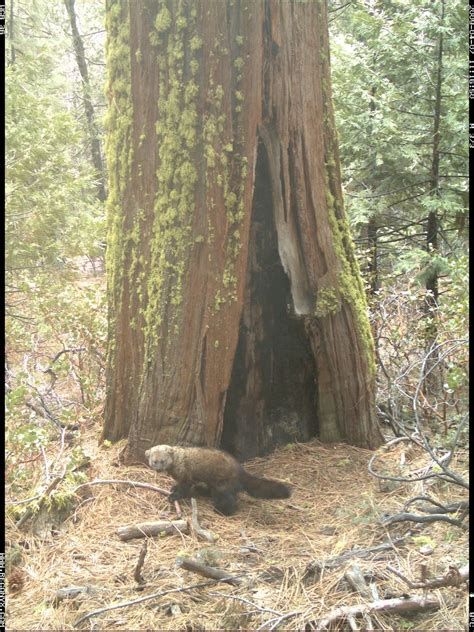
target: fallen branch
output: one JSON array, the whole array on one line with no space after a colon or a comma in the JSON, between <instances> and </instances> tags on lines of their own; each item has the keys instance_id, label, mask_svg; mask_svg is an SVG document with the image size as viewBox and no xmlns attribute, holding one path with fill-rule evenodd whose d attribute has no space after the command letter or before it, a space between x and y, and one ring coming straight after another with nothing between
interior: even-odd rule
<instances>
[{"instance_id":1,"label":"fallen branch","mask_svg":"<svg viewBox=\"0 0 474 632\"><path fill-rule=\"evenodd\" d=\"M223 580L216 579L180 588L166 590L158 592L142 597L136 599L95 610L80 617L73 625L77 627L83 622L93 617L105 612L130 606L173 593L180 593L197 588L205 587L222 581Z\"/></svg>"},{"instance_id":2,"label":"fallen branch","mask_svg":"<svg viewBox=\"0 0 474 632\"><path fill-rule=\"evenodd\" d=\"M451 586L458 586L469 580L469 563L468 563L460 569L454 566L450 566L444 576L435 578L430 580L414 582L405 576L399 571L388 564L387 569L388 570L393 573L408 585L412 589L427 589Z\"/></svg>"},{"instance_id":3,"label":"fallen branch","mask_svg":"<svg viewBox=\"0 0 474 632\"><path fill-rule=\"evenodd\" d=\"M214 543L217 539L217 537L209 531L201 527L198 520L198 514L197 503L195 498L191 498L192 513L191 522L192 528L198 537L201 537L209 542Z\"/></svg>"},{"instance_id":4,"label":"fallen branch","mask_svg":"<svg viewBox=\"0 0 474 632\"><path fill-rule=\"evenodd\" d=\"M339 607L330 612L327 616L320 620L315 626L317 630L327 630L331 624L340 619L346 619L353 618L359 615L364 616L378 612L409 613L441 608L441 603L434 597L427 598L414 596L414 597L388 599L376 601L368 604L362 604L355 606L345 606Z\"/></svg>"},{"instance_id":5,"label":"fallen branch","mask_svg":"<svg viewBox=\"0 0 474 632\"><path fill-rule=\"evenodd\" d=\"M456 513L458 512L467 513L469 509L469 501L458 501L449 505L444 505L428 496L416 496L405 503L404 508L406 511L411 504L420 501L424 501L434 505L437 509L426 506L421 506L418 510L431 514L436 513L440 514L447 513Z\"/></svg>"},{"instance_id":6,"label":"fallen branch","mask_svg":"<svg viewBox=\"0 0 474 632\"><path fill-rule=\"evenodd\" d=\"M419 515L411 513L402 512L382 519L382 524L385 526L400 522L408 521L420 523L427 523L439 521L447 522L466 530L467 526L462 521L439 513L432 513L428 515Z\"/></svg>"},{"instance_id":7,"label":"fallen branch","mask_svg":"<svg viewBox=\"0 0 474 632\"><path fill-rule=\"evenodd\" d=\"M203 576L208 577L236 585L241 584L242 580L227 572L201 563L191 558L186 558L178 557L176 561L177 565L182 568L191 572L193 572Z\"/></svg>"},{"instance_id":8,"label":"fallen branch","mask_svg":"<svg viewBox=\"0 0 474 632\"><path fill-rule=\"evenodd\" d=\"M151 522L119 527L115 530L118 536L122 541L127 541L132 539L157 536L162 535L168 535L176 533L189 533L189 527L186 520L178 520L174 521L164 520L163 521Z\"/></svg>"}]
</instances>

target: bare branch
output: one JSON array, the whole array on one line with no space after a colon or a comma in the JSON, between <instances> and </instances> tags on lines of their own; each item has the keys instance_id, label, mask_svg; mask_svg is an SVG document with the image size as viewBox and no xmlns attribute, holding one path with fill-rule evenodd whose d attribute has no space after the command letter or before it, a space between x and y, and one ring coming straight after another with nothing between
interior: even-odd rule
<instances>
[{"instance_id":1,"label":"bare branch","mask_svg":"<svg viewBox=\"0 0 474 632\"><path fill-rule=\"evenodd\" d=\"M408 585L412 589L428 589L452 586L458 586L469 580L469 562L460 569L454 566L450 566L444 576L420 582L412 581L395 568L389 565L387 566L387 570L393 573Z\"/></svg>"}]
</instances>

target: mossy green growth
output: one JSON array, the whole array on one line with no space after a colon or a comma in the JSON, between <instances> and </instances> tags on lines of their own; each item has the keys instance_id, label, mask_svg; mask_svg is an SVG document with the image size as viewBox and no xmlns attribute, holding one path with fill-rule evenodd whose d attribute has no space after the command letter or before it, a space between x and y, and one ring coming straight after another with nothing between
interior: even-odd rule
<instances>
[{"instance_id":1,"label":"mossy green growth","mask_svg":"<svg viewBox=\"0 0 474 632\"><path fill-rule=\"evenodd\" d=\"M374 345L368 317L368 307L359 267L355 256L353 243L348 223L344 218L342 210L338 205L336 198L329 191L329 178L326 177L327 196L326 197L329 223L333 237L334 248L341 267L338 273L338 285L337 289L343 299L352 306L359 338L366 353L367 363L370 371L374 376L376 371Z\"/></svg>"},{"instance_id":2,"label":"mossy green growth","mask_svg":"<svg viewBox=\"0 0 474 632\"><path fill-rule=\"evenodd\" d=\"M326 149L325 164L325 179L326 203L329 223L333 237L334 248L340 264L337 289L341 297L351 305L353 312L359 339L366 353L367 363L370 372L374 376L376 371L374 343L368 317L368 306L359 266L355 255L355 251L349 225L346 219L342 201L335 192L338 179L338 166L336 158L336 132L332 107L329 77L323 77L321 84L324 110L324 121ZM324 53L324 46L321 38L321 49Z\"/></svg>"},{"instance_id":3,"label":"mossy green growth","mask_svg":"<svg viewBox=\"0 0 474 632\"><path fill-rule=\"evenodd\" d=\"M157 58L159 87L156 128L159 165L157 173L157 187L154 203L154 215L150 248L150 262L145 291L148 301L143 310L147 357L151 357L161 334L161 327L166 318L168 331L176 331L179 308L182 302L184 278L187 258L192 247L204 240L204 236L192 237L192 223L195 211L195 188L198 180L197 163L197 150L200 144L200 131L197 104L199 85L192 79L184 80L186 64L194 77L199 71L199 58L196 52L202 47L202 41L196 30L195 11L186 10L188 3L182 0L176 0L174 7L174 20L170 17L165 0L159 0L160 7L155 25L156 30L162 33L166 30Z\"/></svg>"},{"instance_id":4,"label":"mossy green growth","mask_svg":"<svg viewBox=\"0 0 474 632\"><path fill-rule=\"evenodd\" d=\"M202 174L199 160L203 157L207 191L208 213L217 207L211 193L217 186L221 189L228 228L225 268L222 272L221 286L214 299L216 312L227 301L234 299L237 282L234 270L235 260L241 248L240 226L243 216L243 197L249 162L241 153L241 145L228 135L230 115L239 134L238 116L244 96L239 84L244 62L239 56L233 66L234 113L224 112L224 89L211 74L208 94L211 104L204 117L198 114L198 100L203 98L198 80L203 42L196 25L197 9L189 0L174 0L172 14L167 0L156 0L157 16L149 35L156 61L158 89L157 118L155 125L158 161L156 194L153 203L153 220L150 228L149 211L137 211L135 217L125 217L123 206L127 184L130 180L132 117L128 12L114 4L108 12L109 46L109 91L113 96L109 113L108 153L110 176L108 257L110 261L110 286L115 308L111 312L118 312L125 274L132 289L130 300L134 308L138 300L139 315L131 324L132 328L142 329L146 341L145 362L152 360L159 339L168 332L177 331L183 297L183 288L191 249L214 240L214 227L209 214L207 233L193 236L196 186ZM146 263L143 257L142 247L145 227L151 233ZM148 128L139 137L140 144L149 132ZM142 57L138 49L134 53L137 63ZM236 43L241 46L244 36L237 36Z\"/></svg>"},{"instance_id":5,"label":"mossy green growth","mask_svg":"<svg viewBox=\"0 0 474 632\"><path fill-rule=\"evenodd\" d=\"M224 88L221 84L214 85L210 83L210 106L207 118L203 126L204 155L206 160L206 173L209 208L214 208L214 202L210 198L210 190L215 184L221 191L228 224L228 238L226 250L226 262L222 277L222 286L217 290L214 302L213 311L218 312L227 301L236 300L236 290L237 280L234 270L235 260L241 248L240 233L238 229L243 218L243 196L245 180L248 170L248 162L246 157L241 156L238 150L237 143L234 139L224 139L228 123L226 115L223 111ZM220 45L216 41L216 48Z\"/></svg>"},{"instance_id":6,"label":"mossy green growth","mask_svg":"<svg viewBox=\"0 0 474 632\"><path fill-rule=\"evenodd\" d=\"M341 301L339 293L337 292L335 288L321 288L317 294L314 315L318 318L322 318L339 312L341 308Z\"/></svg>"},{"instance_id":7,"label":"mossy green growth","mask_svg":"<svg viewBox=\"0 0 474 632\"><path fill-rule=\"evenodd\" d=\"M121 301L122 284L126 247L126 239L123 232L124 214L122 205L126 184L129 179L132 157L131 135L132 121L130 50L128 12L120 3L110 4L106 14L107 41L106 46L107 68L107 92L109 96L109 106L104 123L106 127L106 150L109 181L108 185L109 193L106 206L107 224L107 246L106 267L108 276L110 325L112 332L114 325L113 320ZM114 341L112 335L108 352L110 358L114 348Z\"/></svg>"},{"instance_id":8,"label":"mossy green growth","mask_svg":"<svg viewBox=\"0 0 474 632\"><path fill-rule=\"evenodd\" d=\"M170 27L172 22L172 18L169 10L165 4L158 13L155 22L155 28L158 33L163 33L167 31Z\"/></svg>"}]
</instances>

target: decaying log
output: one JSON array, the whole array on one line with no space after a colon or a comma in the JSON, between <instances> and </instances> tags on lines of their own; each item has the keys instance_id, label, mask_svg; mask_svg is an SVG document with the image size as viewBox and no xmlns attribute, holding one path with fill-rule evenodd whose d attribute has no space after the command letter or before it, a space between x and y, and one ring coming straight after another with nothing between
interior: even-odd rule
<instances>
[{"instance_id":1,"label":"decaying log","mask_svg":"<svg viewBox=\"0 0 474 632\"><path fill-rule=\"evenodd\" d=\"M176 561L178 566L184 569L198 574L207 577L236 585L241 584L243 580L225 571L201 563L194 559L178 557Z\"/></svg>"},{"instance_id":2,"label":"decaying log","mask_svg":"<svg viewBox=\"0 0 474 632\"><path fill-rule=\"evenodd\" d=\"M377 612L406 613L437 609L441 606L440 601L433 597L421 597L416 596L412 597L379 600L368 604L362 604L355 606L343 606L335 609L317 623L316 630L327 630L330 625L341 619L353 618L359 615L363 616Z\"/></svg>"},{"instance_id":3,"label":"decaying log","mask_svg":"<svg viewBox=\"0 0 474 632\"><path fill-rule=\"evenodd\" d=\"M131 539L163 535L169 535L175 533L189 533L189 527L186 520L174 520L176 521L162 520L164 521L151 522L119 527L117 528L116 532L120 539L124 541L127 541Z\"/></svg>"}]
</instances>

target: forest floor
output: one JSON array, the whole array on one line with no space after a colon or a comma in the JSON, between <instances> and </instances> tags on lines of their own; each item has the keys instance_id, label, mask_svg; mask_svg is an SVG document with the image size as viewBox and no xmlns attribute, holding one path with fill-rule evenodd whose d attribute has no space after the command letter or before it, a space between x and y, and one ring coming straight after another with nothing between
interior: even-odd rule
<instances>
[{"instance_id":1,"label":"forest floor","mask_svg":"<svg viewBox=\"0 0 474 632\"><path fill-rule=\"evenodd\" d=\"M10 590L7 600L8 630L71 630L78 619L93 611L131 601L159 592L163 595L98 614L81 623L79 629L147 630L286 629L312 630L335 608L409 595L423 597L423 591L410 588L387 567L391 566L416 582L424 568L428 578L443 576L452 565L460 569L468 560L468 532L445 522L418 524L402 522L386 528L380 523L383 515L399 513L407 499L425 493L442 502L454 502L457 490L438 480L401 485L389 491L368 473L367 465L372 452L345 445L324 445L315 440L305 444L292 444L245 464L250 471L287 481L294 489L290 500L264 501L240 494L238 512L232 517L217 515L208 499L197 499L200 524L218 537L213 545L199 538L195 532L148 538L148 549L141 573L146 583L140 586L133 577L144 539L121 541L115 531L120 526L176 517L166 498L154 491L107 484L90 487L90 496L61 526L57 533L40 539L7 523L7 538L21 543L27 554L17 592ZM468 617L466 584L429 591L442 607L412 614L371 613L372 630L464 630ZM132 479L169 489L173 481L144 466L116 466L122 443L109 447L97 445L98 428L88 427L81 442L92 461L87 474L90 479ZM209 581L176 565L177 556L194 558L238 576L242 582L237 586L222 582L202 587L189 587ZM399 443L380 459L390 471L415 471L427 466L425 454ZM357 564L373 592L365 597L351 588L344 574ZM88 592L58 603L54 600L57 590L72 586L88 588ZM395 543L387 550L369 553L365 558L341 555L388 542ZM467 453L458 452L457 470L465 472ZM191 517L190 503L182 501L183 517Z\"/></svg>"}]
</instances>

